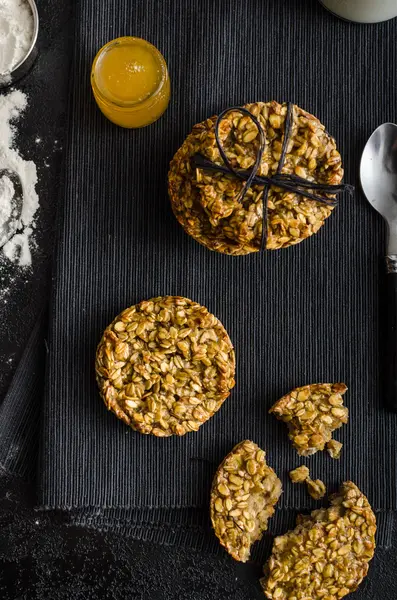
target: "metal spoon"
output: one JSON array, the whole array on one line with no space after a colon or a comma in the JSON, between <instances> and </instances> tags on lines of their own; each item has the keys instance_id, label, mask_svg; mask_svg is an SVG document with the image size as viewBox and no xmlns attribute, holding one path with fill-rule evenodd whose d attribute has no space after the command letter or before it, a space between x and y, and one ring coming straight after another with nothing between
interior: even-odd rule
<instances>
[{"instance_id":1,"label":"metal spoon","mask_svg":"<svg viewBox=\"0 0 397 600\"><path fill-rule=\"evenodd\" d=\"M0 249L17 231L21 225L21 217L23 202L23 189L21 180L18 174L10 169L0 169L0 181L6 175L11 181L14 187L14 194L12 200L12 205L11 216L4 223L0 223Z\"/></svg>"},{"instance_id":2,"label":"metal spoon","mask_svg":"<svg viewBox=\"0 0 397 600\"><path fill-rule=\"evenodd\" d=\"M383 217L386 221L388 226L386 263L387 273L386 283L387 291L387 336L385 340L385 387L386 401L388 408L397 413L397 125L390 123L385 123L376 129L370 137L363 151L360 167L360 176L362 188L369 202Z\"/></svg>"}]
</instances>

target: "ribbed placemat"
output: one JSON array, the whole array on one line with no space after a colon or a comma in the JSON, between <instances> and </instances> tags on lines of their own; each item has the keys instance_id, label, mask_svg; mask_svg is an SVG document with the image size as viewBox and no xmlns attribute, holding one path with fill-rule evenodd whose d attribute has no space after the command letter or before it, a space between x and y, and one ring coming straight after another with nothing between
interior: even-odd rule
<instances>
[{"instance_id":1,"label":"ribbed placemat","mask_svg":"<svg viewBox=\"0 0 397 600\"><path fill-rule=\"evenodd\" d=\"M47 327L47 313L44 308L37 320L7 393L0 405L0 470L30 480L34 479L36 473L40 432L40 418L45 370L45 338Z\"/></svg>"},{"instance_id":2,"label":"ribbed placemat","mask_svg":"<svg viewBox=\"0 0 397 600\"><path fill-rule=\"evenodd\" d=\"M304 461L332 490L345 478L356 482L386 519L382 535L390 535L389 511L397 508L396 467L396 417L383 411L379 365L382 353L380 295L385 230L362 196L357 179L360 154L367 137L380 122L397 120L397 91L391 84L397 62L397 20L374 26L359 26L335 19L315 1L266 2L262 0L149 0L96 2L85 0L79 4L66 159L67 173L51 307L48 364L43 413L40 497L42 507L84 510L76 520L96 522L116 524L114 511L124 510L124 520L137 510L205 508L215 467L237 442L250 437L267 451L268 461L283 480L285 490L278 507L290 520L290 510L314 507L303 486L289 484L287 471L301 463L288 440L285 426L266 413L276 399L294 387L313 382L343 381L350 387L344 399L350 410L350 423L335 435L345 444L339 462L322 452ZM344 161L346 181L357 186L356 198L345 197L320 232L300 245L284 250L234 258L210 252L185 235L171 213L166 184L168 163L194 124L228 106L273 99L294 102L319 117L336 140ZM206 305L225 325L235 346L237 359L236 387L220 411L198 431L181 438L158 439L133 432L106 411L96 389L93 366L96 346L105 327L120 310L141 300L163 294L180 294ZM121 130L108 122L96 108L89 85L91 61L99 47L112 38L126 34L144 37L161 49L168 63L172 84L172 101L166 114L156 124L138 131Z\"/></svg>"}]
</instances>

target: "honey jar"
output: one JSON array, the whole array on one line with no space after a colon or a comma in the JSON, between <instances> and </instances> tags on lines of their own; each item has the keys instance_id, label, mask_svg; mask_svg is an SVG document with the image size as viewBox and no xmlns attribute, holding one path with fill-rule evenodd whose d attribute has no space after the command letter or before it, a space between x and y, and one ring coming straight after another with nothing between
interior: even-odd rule
<instances>
[{"instance_id":1,"label":"honey jar","mask_svg":"<svg viewBox=\"0 0 397 600\"><path fill-rule=\"evenodd\" d=\"M138 128L146 126L157 120L165 111L168 105L170 97L170 82L166 63L164 58L157 48L143 39L134 37L121 37L109 42L100 49L93 62L91 74L91 84L95 99L102 113L112 122L122 127L129 128Z\"/></svg>"}]
</instances>

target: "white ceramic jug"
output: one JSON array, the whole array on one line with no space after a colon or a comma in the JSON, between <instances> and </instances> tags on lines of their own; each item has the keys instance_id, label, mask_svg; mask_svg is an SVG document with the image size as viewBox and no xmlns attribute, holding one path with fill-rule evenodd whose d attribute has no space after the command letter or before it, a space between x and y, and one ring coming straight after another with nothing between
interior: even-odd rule
<instances>
[{"instance_id":1,"label":"white ceramic jug","mask_svg":"<svg viewBox=\"0 0 397 600\"><path fill-rule=\"evenodd\" d=\"M336 15L348 20L363 23L373 23L387 20L397 16L397 0L319 0L324 6Z\"/></svg>"}]
</instances>

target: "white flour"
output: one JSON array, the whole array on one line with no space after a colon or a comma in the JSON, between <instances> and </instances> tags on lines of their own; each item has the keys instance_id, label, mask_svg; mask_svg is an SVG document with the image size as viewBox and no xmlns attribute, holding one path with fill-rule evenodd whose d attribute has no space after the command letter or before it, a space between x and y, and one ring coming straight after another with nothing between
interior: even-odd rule
<instances>
[{"instance_id":1,"label":"white flour","mask_svg":"<svg viewBox=\"0 0 397 600\"><path fill-rule=\"evenodd\" d=\"M33 15L30 7L26 0L0 0L0 79L7 80L11 71L24 59L30 47L33 35L34 27Z\"/></svg>"},{"instance_id":2,"label":"white flour","mask_svg":"<svg viewBox=\"0 0 397 600\"><path fill-rule=\"evenodd\" d=\"M14 186L11 180L8 176L4 175L0 180L0 232L3 225L11 219L12 215L13 207L12 200L14 196L15 191Z\"/></svg>"},{"instance_id":3,"label":"white flour","mask_svg":"<svg viewBox=\"0 0 397 600\"><path fill-rule=\"evenodd\" d=\"M34 217L39 205L39 199L35 187L37 183L37 170L34 162L24 160L13 145L16 131L15 122L26 107L27 103L26 95L17 90L13 90L7 95L0 95L0 170L9 169L17 173L22 183L23 193L23 202L21 218L21 228L2 249L3 256L21 266L27 266L31 264L31 237L34 226ZM6 214L9 209L9 187L4 186L4 191L2 195L0 187L0 223L2 214Z\"/></svg>"},{"instance_id":4,"label":"white flour","mask_svg":"<svg viewBox=\"0 0 397 600\"><path fill-rule=\"evenodd\" d=\"M31 263L31 255L29 245L29 237L33 231L31 228L26 228L24 233L19 233L15 234L11 240L4 245L3 250L4 255L12 262L17 262L21 266L29 266Z\"/></svg>"}]
</instances>

